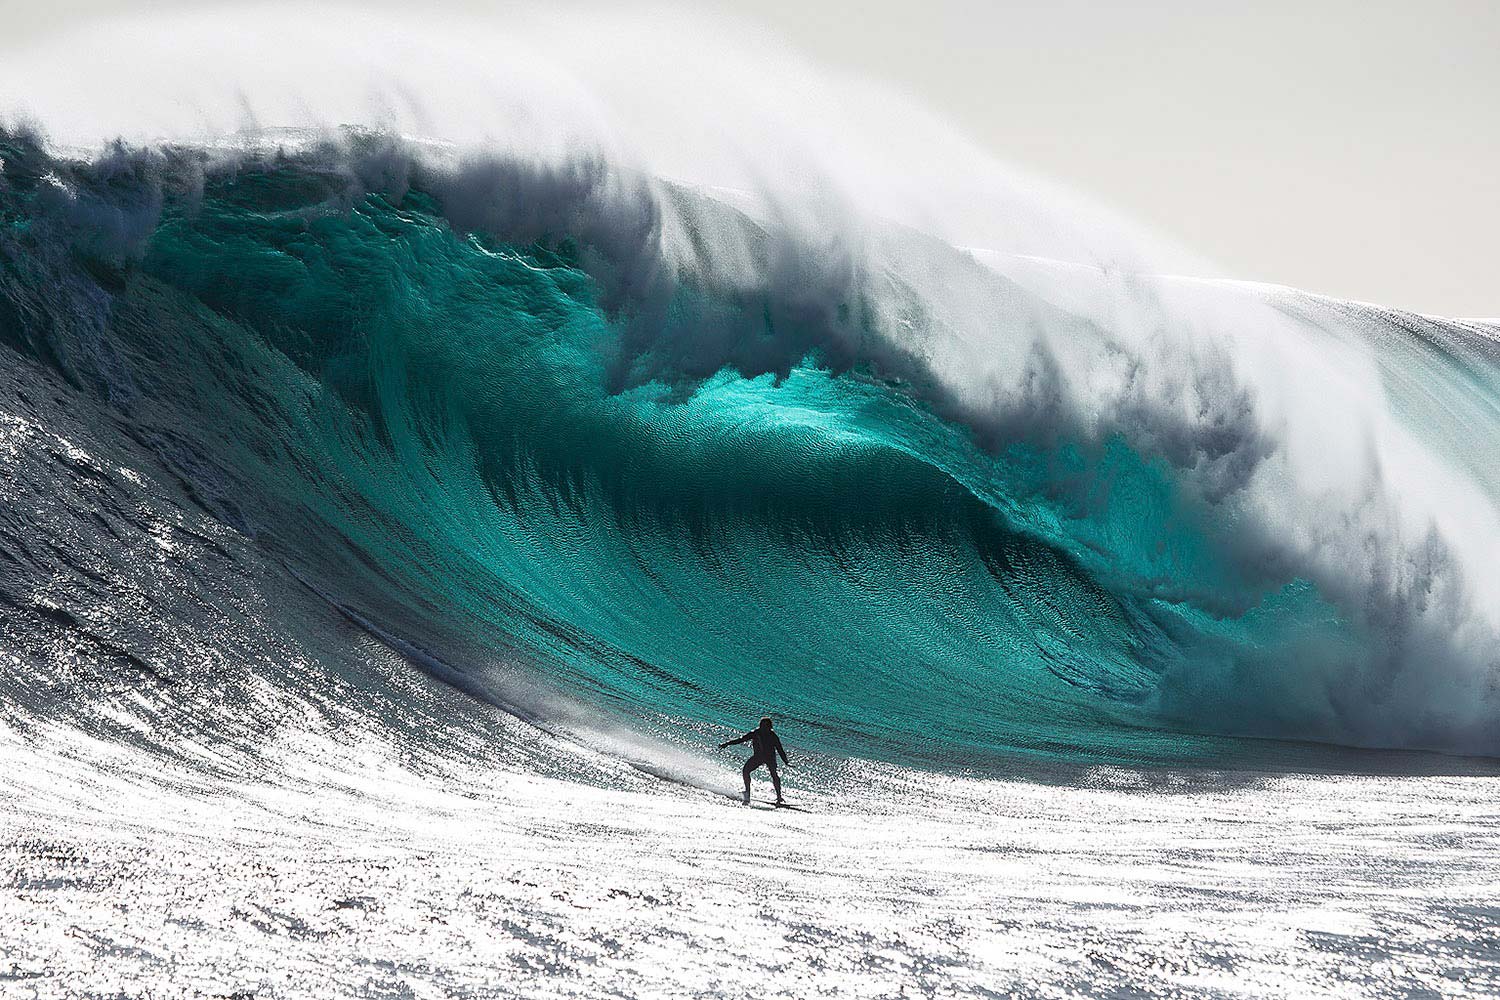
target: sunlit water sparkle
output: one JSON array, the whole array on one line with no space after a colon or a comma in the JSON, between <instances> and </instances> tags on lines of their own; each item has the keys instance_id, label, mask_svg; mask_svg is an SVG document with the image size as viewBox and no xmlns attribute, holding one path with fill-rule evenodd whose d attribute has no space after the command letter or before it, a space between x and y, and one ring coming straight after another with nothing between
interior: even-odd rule
<instances>
[{"instance_id":1,"label":"sunlit water sparkle","mask_svg":"<svg viewBox=\"0 0 1500 1000\"><path fill-rule=\"evenodd\" d=\"M1096 768L1010 779L945 777L871 763L810 761L787 772L790 797L806 812L748 809L713 792L667 784L443 689L391 655L370 650L371 692L335 707L269 702L284 714L276 738L199 764L137 751L59 727L3 728L0 750L6 808L1 815L0 975L14 996L1077 996L1491 997L1499 990L1500 813L1491 774L1351 776ZM389 723L395 712L451 720L420 738ZM726 791L737 781L728 759L716 762ZM140 719L142 706L120 699L119 714ZM208 777L202 766L227 767L236 777Z\"/></svg>"}]
</instances>

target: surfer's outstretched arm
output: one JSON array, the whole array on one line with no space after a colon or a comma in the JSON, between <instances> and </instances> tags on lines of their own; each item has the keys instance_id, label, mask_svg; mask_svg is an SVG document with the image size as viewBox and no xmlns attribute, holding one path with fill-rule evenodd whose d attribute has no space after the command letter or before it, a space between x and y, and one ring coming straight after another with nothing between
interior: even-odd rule
<instances>
[{"instance_id":1,"label":"surfer's outstretched arm","mask_svg":"<svg viewBox=\"0 0 1500 1000\"><path fill-rule=\"evenodd\" d=\"M718 746L722 749L732 745L742 744L750 740L754 734L753 733L747 733L738 738L722 742Z\"/></svg>"}]
</instances>

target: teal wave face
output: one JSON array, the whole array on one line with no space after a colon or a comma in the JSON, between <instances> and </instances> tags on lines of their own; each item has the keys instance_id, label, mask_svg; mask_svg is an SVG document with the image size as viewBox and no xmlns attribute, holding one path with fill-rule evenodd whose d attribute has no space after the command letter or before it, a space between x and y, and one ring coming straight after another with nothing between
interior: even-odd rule
<instances>
[{"instance_id":1,"label":"teal wave face","mask_svg":"<svg viewBox=\"0 0 1500 1000\"><path fill-rule=\"evenodd\" d=\"M576 698L651 724L739 724L766 711L793 720L817 749L963 766L1003 751L1130 759L1216 752L1214 734L1330 737L1318 667L1368 656L1360 628L1294 566L1250 569L1213 504L1182 484L1180 469L1117 432L1092 439L1060 425L1005 438L962 419L926 386L921 367L860 346L877 315L852 284L810 311L775 291L684 275L646 281L635 243L544 226L467 231L454 221L453 190L414 174L394 191L350 194L347 175L306 162L250 162L192 189L116 175L78 182L68 214L47 206L43 171L6 170L6 336L107 397L211 511L250 534L339 602L500 694L516 665ZM151 225L137 238L100 250L91 205L147 205ZM730 329L724 350L683 351ZM66 237L68 250L48 258L40 249ZM12 143L9 160L37 157Z\"/></svg>"}]
</instances>

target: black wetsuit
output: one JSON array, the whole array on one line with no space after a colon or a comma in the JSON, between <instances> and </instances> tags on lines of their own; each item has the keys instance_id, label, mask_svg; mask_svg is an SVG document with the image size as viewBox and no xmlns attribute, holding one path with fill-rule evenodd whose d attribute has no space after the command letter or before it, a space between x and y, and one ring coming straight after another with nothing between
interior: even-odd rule
<instances>
[{"instance_id":1,"label":"black wetsuit","mask_svg":"<svg viewBox=\"0 0 1500 1000\"><path fill-rule=\"evenodd\" d=\"M766 729L757 728L732 741L728 741L725 745L733 745L748 742L752 744L753 752L751 757L745 764L742 770L747 796L752 772L761 766L766 766L769 771L778 800L782 797L776 757L779 753L782 762L788 762L787 756L779 738L773 729Z\"/></svg>"}]
</instances>

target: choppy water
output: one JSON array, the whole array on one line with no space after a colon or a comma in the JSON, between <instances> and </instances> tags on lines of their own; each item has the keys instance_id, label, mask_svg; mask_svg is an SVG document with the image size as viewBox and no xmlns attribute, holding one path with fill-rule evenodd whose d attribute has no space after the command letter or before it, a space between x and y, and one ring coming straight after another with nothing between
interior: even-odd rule
<instances>
[{"instance_id":1,"label":"choppy water","mask_svg":"<svg viewBox=\"0 0 1500 1000\"><path fill-rule=\"evenodd\" d=\"M611 758L580 751L440 687L377 650L355 697L327 675L328 697L306 706L270 690L255 696L276 733L212 747L177 738L183 759L121 750L119 742L8 720L1 744L8 806L0 818L0 946L8 994L18 996L831 996L1490 997L1500 990L1499 817L1493 772L1375 776L1095 767L975 780L852 760L805 759L787 773L790 796L808 811L748 810L727 798L658 781ZM161 716L123 696L113 720L122 726L157 730ZM733 760L703 764L726 790L738 782Z\"/></svg>"}]
</instances>

